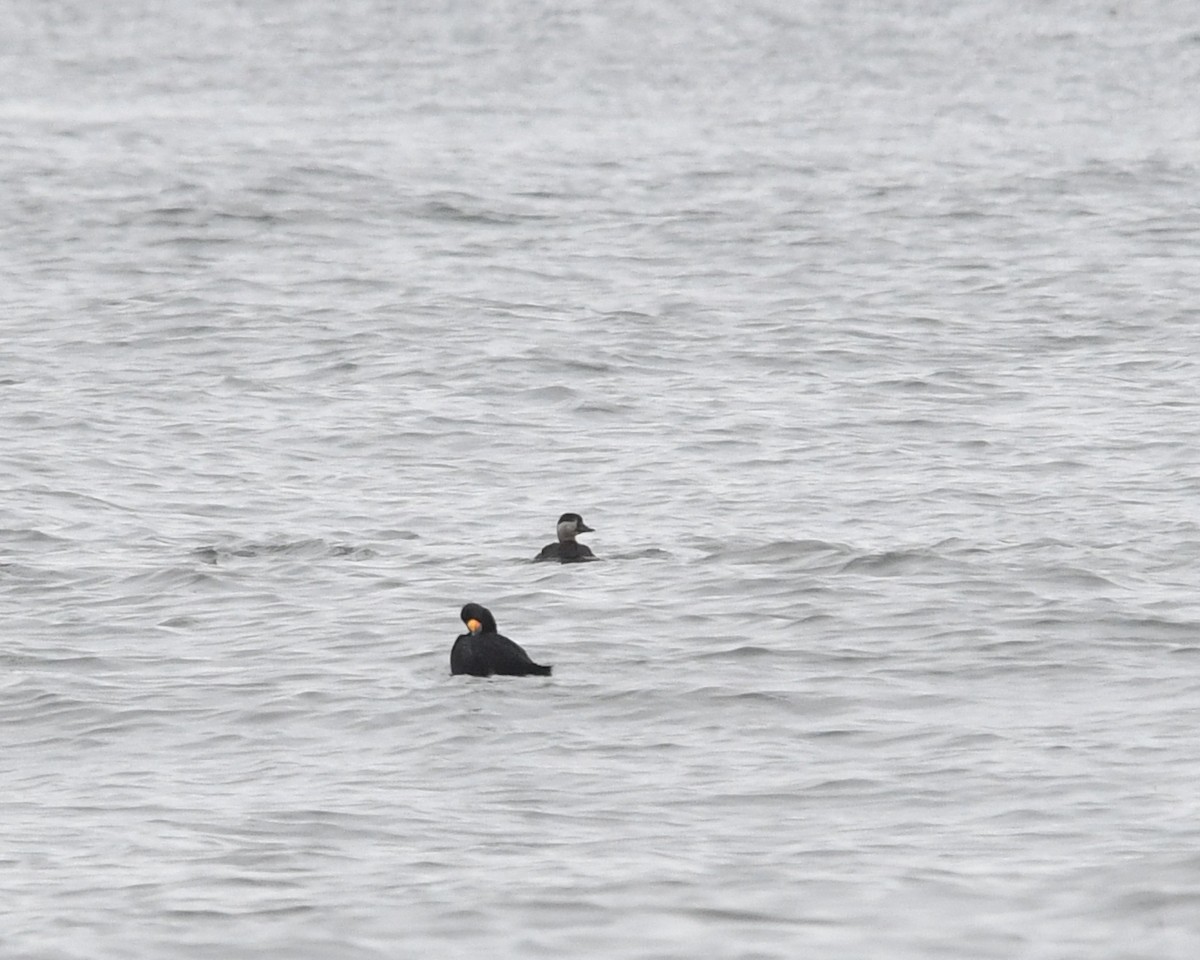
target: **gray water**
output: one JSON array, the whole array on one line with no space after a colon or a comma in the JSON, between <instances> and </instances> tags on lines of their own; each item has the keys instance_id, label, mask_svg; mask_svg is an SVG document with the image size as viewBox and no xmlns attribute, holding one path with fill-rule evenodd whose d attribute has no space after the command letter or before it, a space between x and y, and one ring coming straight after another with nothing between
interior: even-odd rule
<instances>
[{"instance_id":1,"label":"gray water","mask_svg":"<svg viewBox=\"0 0 1200 960\"><path fill-rule=\"evenodd\" d=\"M1200 22L1191 2L602 2L391 2L11 3L0 42L0 533L0 716L0 956L6 958L1189 958L1200 948L1200 402ZM483 602L553 678L450 678L447 659L464 601ZM552 566L529 562L567 509L584 514L599 564Z\"/></svg>"}]
</instances>

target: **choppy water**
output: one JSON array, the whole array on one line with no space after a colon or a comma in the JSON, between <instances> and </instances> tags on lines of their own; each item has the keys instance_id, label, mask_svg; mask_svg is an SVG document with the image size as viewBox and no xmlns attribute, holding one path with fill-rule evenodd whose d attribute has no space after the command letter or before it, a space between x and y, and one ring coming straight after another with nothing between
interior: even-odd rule
<instances>
[{"instance_id":1,"label":"choppy water","mask_svg":"<svg viewBox=\"0 0 1200 960\"><path fill-rule=\"evenodd\" d=\"M112 5L8 3L0 61L0 438L0 658L0 954L6 958L799 957L1191 958L1200 944L1200 601L1200 271L1200 35L1192 3L550 3L220 2L184 7L130 0ZM478 600L555 675L550 680L451 679L447 659L464 601ZM602 563L559 567L528 563L565 509L583 512Z\"/></svg>"}]
</instances>

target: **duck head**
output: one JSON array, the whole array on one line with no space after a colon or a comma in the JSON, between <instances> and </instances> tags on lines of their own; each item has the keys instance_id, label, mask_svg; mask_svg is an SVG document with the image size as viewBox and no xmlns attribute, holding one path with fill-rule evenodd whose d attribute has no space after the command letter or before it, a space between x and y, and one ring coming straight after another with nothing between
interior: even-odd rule
<instances>
[{"instance_id":1,"label":"duck head","mask_svg":"<svg viewBox=\"0 0 1200 960\"><path fill-rule=\"evenodd\" d=\"M559 519L557 525L557 535L560 542L573 542L579 533L593 532L593 528L587 526L580 515L576 513L564 513Z\"/></svg>"},{"instance_id":2,"label":"duck head","mask_svg":"<svg viewBox=\"0 0 1200 960\"><path fill-rule=\"evenodd\" d=\"M476 635L480 633L497 633L497 628L496 622L492 614L488 609L477 603L468 603L461 610L460 617L472 635Z\"/></svg>"}]
</instances>

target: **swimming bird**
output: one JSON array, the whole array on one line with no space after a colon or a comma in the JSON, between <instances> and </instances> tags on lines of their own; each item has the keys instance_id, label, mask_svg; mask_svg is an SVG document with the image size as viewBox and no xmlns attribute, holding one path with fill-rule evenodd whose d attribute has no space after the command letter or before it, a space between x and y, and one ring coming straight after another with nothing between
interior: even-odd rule
<instances>
[{"instance_id":1,"label":"swimming bird","mask_svg":"<svg viewBox=\"0 0 1200 960\"><path fill-rule=\"evenodd\" d=\"M553 667L536 664L517 643L498 633L495 619L490 611L478 603L468 603L462 609L460 615L469 632L458 636L452 648L450 656L451 673L485 677L496 675L523 676L531 675L550 676Z\"/></svg>"},{"instance_id":2,"label":"swimming bird","mask_svg":"<svg viewBox=\"0 0 1200 960\"><path fill-rule=\"evenodd\" d=\"M535 558L536 561L557 560L564 563L596 559L589 547L576 541L576 536L581 533L594 531L584 523L582 516L576 513L564 513L559 519L557 525L557 542L546 545Z\"/></svg>"}]
</instances>

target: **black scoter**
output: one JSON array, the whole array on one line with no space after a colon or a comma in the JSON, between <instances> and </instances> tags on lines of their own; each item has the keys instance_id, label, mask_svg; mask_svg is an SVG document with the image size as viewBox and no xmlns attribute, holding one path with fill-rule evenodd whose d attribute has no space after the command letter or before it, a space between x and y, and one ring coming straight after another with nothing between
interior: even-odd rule
<instances>
[{"instance_id":1,"label":"black scoter","mask_svg":"<svg viewBox=\"0 0 1200 960\"><path fill-rule=\"evenodd\" d=\"M581 533L593 532L593 528L587 526L580 515L576 513L564 513L559 519L557 525L557 542L546 545L535 558L536 561L556 560L563 563L584 561L596 559L591 549L587 545L576 542L576 536Z\"/></svg>"},{"instance_id":2,"label":"black scoter","mask_svg":"<svg viewBox=\"0 0 1200 960\"><path fill-rule=\"evenodd\" d=\"M452 648L450 656L451 674L485 677L494 675L525 676L531 675L550 676L553 667L536 664L517 643L498 633L495 619L489 610L477 603L468 603L462 609L460 616L467 627L468 633L458 636Z\"/></svg>"}]
</instances>

